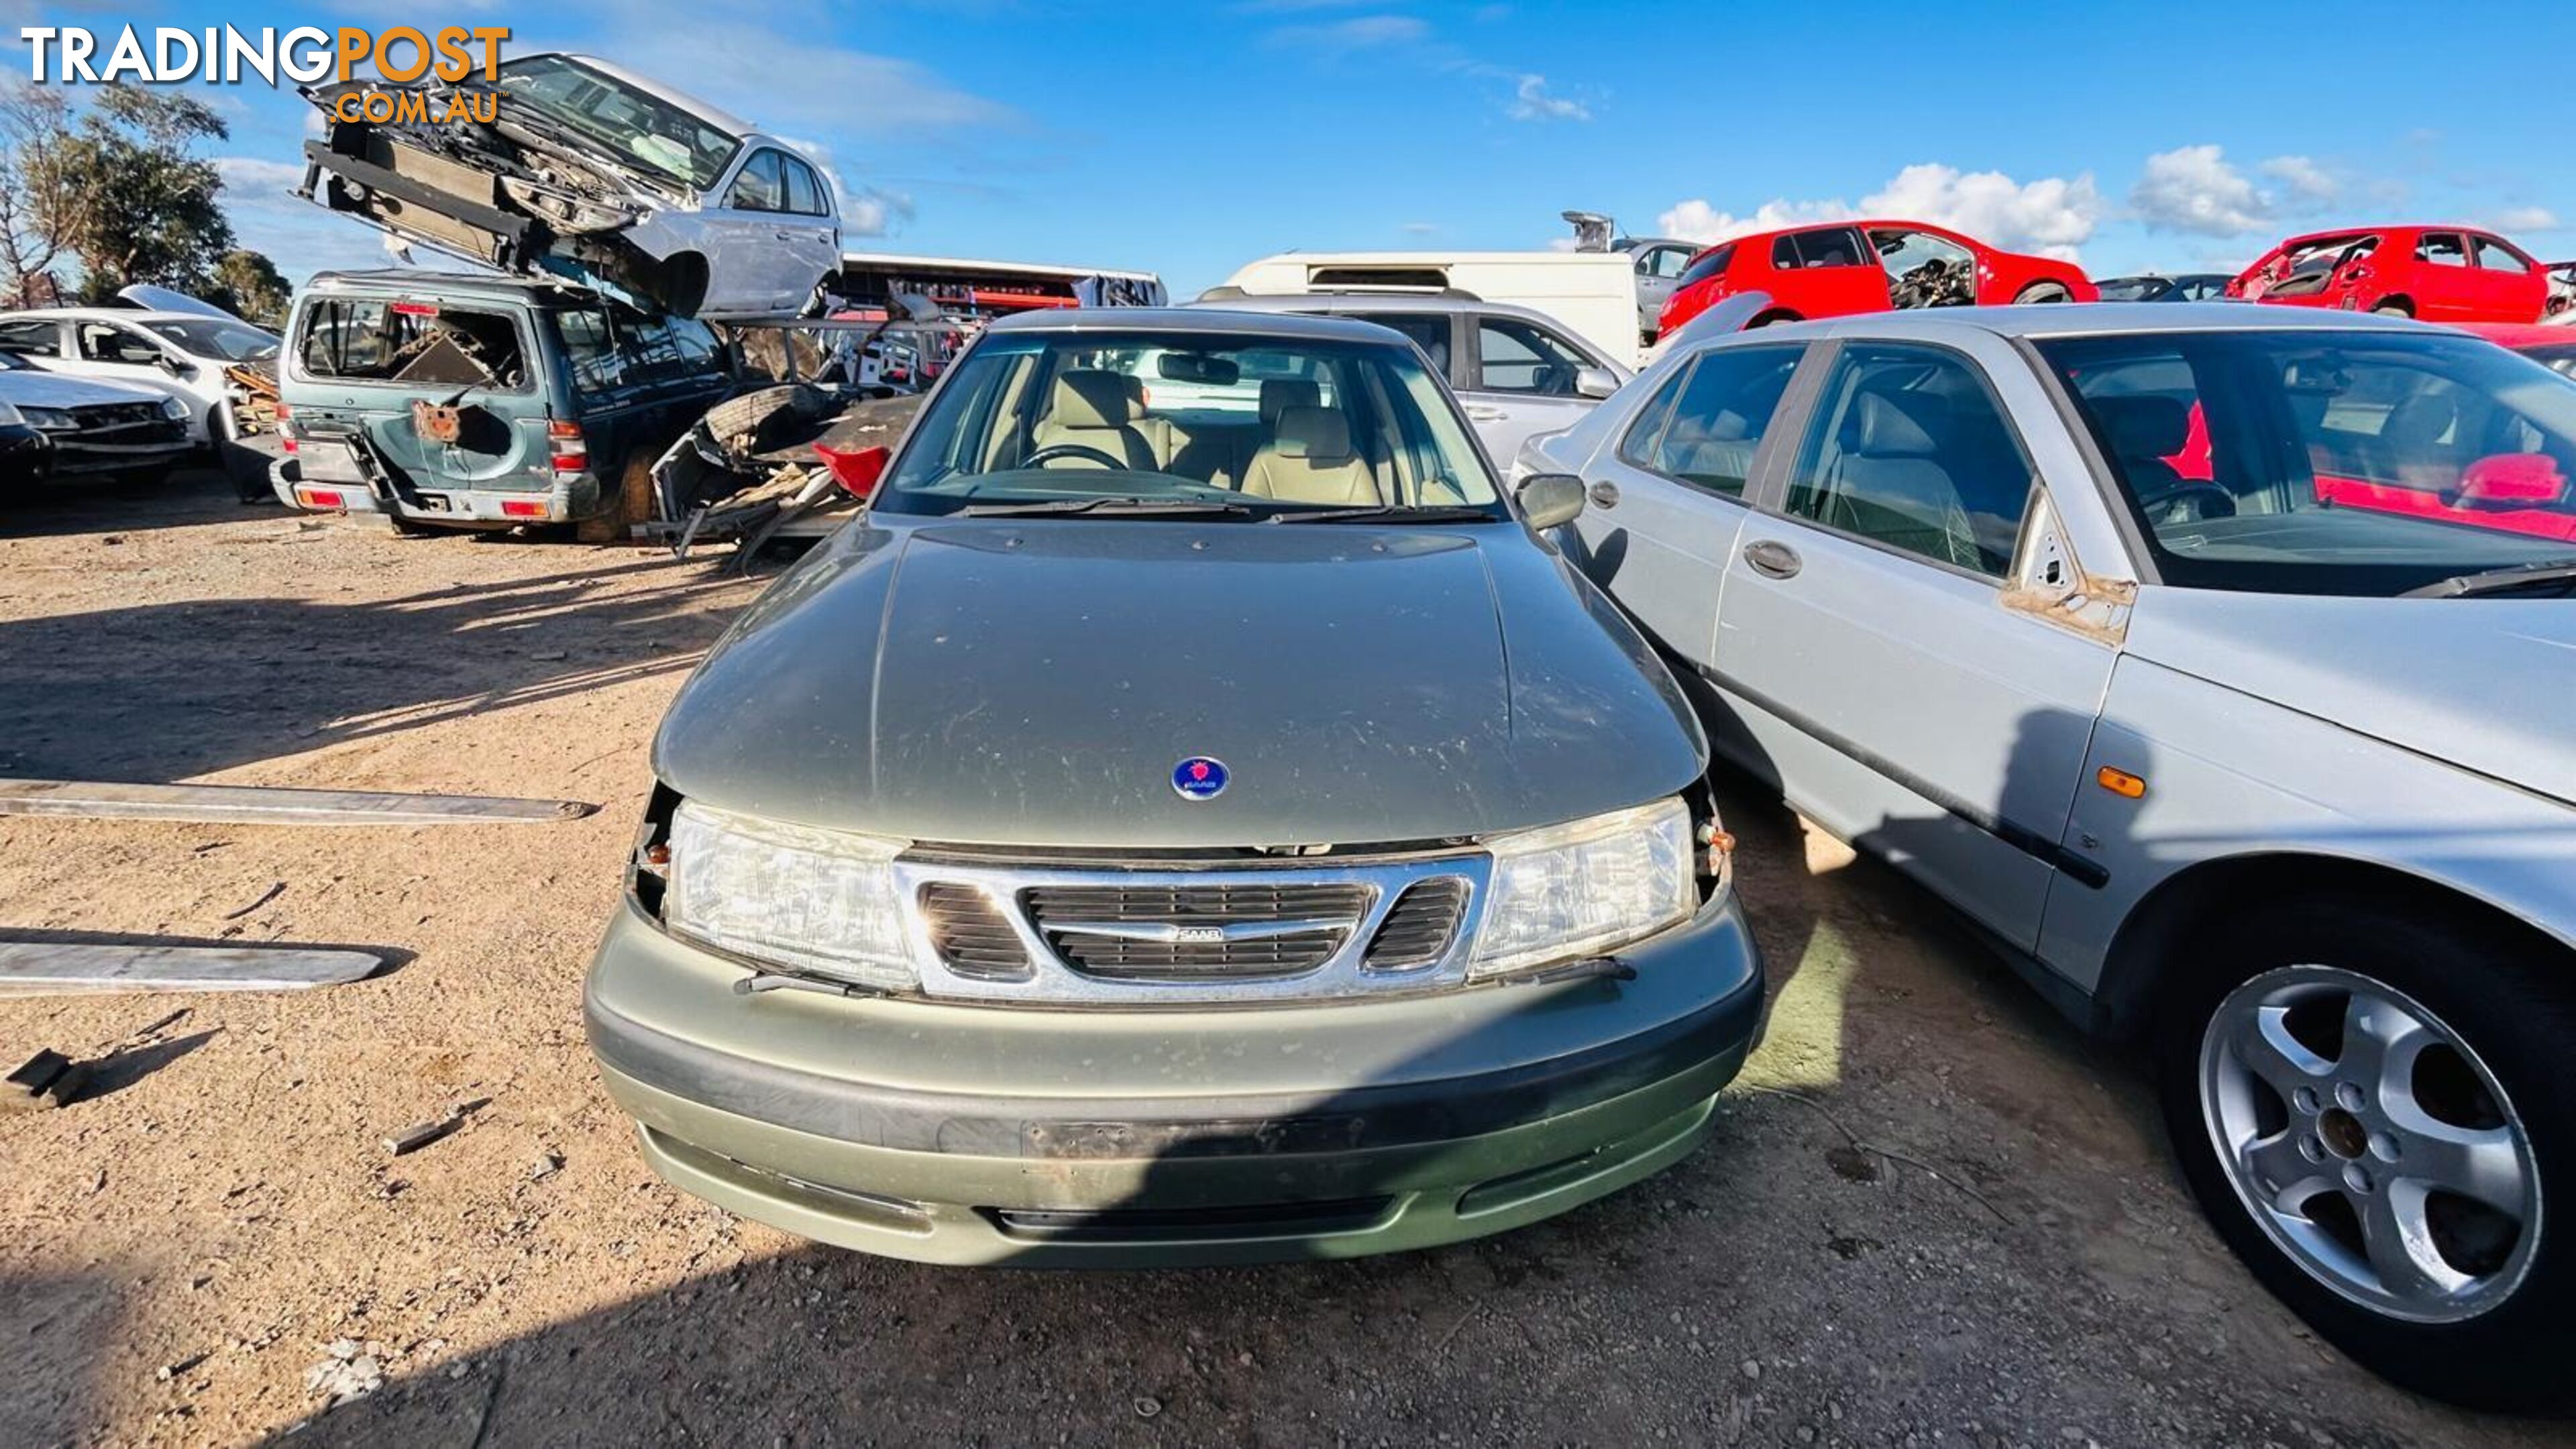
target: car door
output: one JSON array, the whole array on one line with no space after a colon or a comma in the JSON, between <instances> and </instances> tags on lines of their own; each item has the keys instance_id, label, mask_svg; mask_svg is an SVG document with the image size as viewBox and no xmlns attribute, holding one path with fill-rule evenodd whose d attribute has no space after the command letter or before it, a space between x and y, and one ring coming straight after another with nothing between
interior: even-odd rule
<instances>
[{"instance_id":1,"label":"car door","mask_svg":"<svg viewBox=\"0 0 2576 1449\"><path fill-rule=\"evenodd\" d=\"M2414 256L2413 302L2418 319L2451 321L2468 320L2480 315L2476 304L2479 284L2471 263L2466 236L2457 232L2424 232L2418 238Z\"/></svg>"},{"instance_id":2,"label":"car door","mask_svg":"<svg viewBox=\"0 0 2576 1449\"><path fill-rule=\"evenodd\" d=\"M698 309L702 313L740 315L790 311L792 256L781 244L795 235L793 220L786 212L785 155L775 147L759 146L748 149L705 212L709 274L708 293Z\"/></svg>"},{"instance_id":3,"label":"car door","mask_svg":"<svg viewBox=\"0 0 2576 1449\"><path fill-rule=\"evenodd\" d=\"M814 167L795 155L783 155L782 163L786 182L786 208L774 231L788 272L785 282L794 305L803 306L816 282L837 273L841 265L840 239L834 197L828 184Z\"/></svg>"},{"instance_id":4,"label":"car door","mask_svg":"<svg viewBox=\"0 0 2576 1449\"><path fill-rule=\"evenodd\" d=\"M1469 373L1458 391L1462 407L1493 459L1502 464L1518 456L1521 442L1532 434L1569 427L1598 405L1598 399L1584 397L1577 388L1580 373L1588 368L1605 368L1606 363L1563 332L1528 318L1477 312L1468 318L1470 334L1464 359Z\"/></svg>"},{"instance_id":5,"label":"car door","mask_svg":"<svg viewBox=\"0 0 2576 1449\"><path fill-rule=\"evenodd\" d=\"M2115 651L2111 644L2007 604L2006 583L2035 484L2029 452L1999 401L1989 373L2027 366L1998 338L1984 359L1928 343L1848 342L1822 359L1795 453L1775 449L1720 590L1713 681L1793 803L1832 830L1916 876L2003 938L2025 949L2035 943L2048 889L2061 870L2081 878L2099 871L2058 848Z\"/></svg>"},{"instance_id":6,"label":"car door","mask_svg":"<svg viewBox=\"0 0 2576 1449\"><path fill-rule=\"evenodd\" d=\"M1721 583L1749 510L1744 498L1807 347L1796 342L1706 347L1670 371L1647 402L1587 463L1588 506L1577 520L1574 554L1581 565L1665 649L1698 668L1713 664Z\"/></svg>"},{"instance_id":7,"label":"car door","mask_svg":"<svg viewBox=\"0 0 2576 1449\"><path fill-rule=\"evenodd\" d=\"M2541 316L2546 289L2536 262L2500 239L2484 234L2470 233L2473 265L2470 271L2476 320L2508 322L2536 322Z\"/></svg>"},{"instance_id":8,"label":"car door","mask_svg":"<svg viewBox=\"0 0 2576 1449\"><path fill-rule=\"evenodd\" d=\"M1773 241L1773 266L1781 275L1783 294L1774 298L1802 318L1828 317L1880 311L1890 307L1888 278L1875 253L1857 227L1837 226L1784 234Z\"/></svg>"},{"instance_id":9,"label":"car door","mask_svg":"<svg viewBox=\"0 0 2576 1449\"><path fill-rule=\"evenodd\" d=\"M1651 337L1657 332L1660 313L1676 289L1693 253L1688 246L1652 245L1641 249L1636 260L1635 278L1639 307L1639 325L1641 336Z\"/></svg>"}]
</instances>

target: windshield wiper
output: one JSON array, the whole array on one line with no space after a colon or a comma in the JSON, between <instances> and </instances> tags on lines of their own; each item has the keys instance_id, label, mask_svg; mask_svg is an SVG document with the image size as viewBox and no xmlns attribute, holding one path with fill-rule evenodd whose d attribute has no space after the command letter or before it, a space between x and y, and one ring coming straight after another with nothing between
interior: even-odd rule
<instances>
[{"instance_id":1,"label":"windshield wiper","mask_svg":"<svg viewBox=\"0 0 2576 1449\"><path fill-rule=\"evenodd\" d=\"M1270 515L1267 521L1274 523L1330 523L1364 521L1398 521L1428 523L1441 522L1494 521L1495 515L1487 509L1454 505L1365 505L1361 506L1281 511Z\"/></svg>"},{"instance_id":2,"label":"windshield wiper","mask_svg":"<svg viewBox=\"0 0 2576 1449\"><path fill-rule=\"evenodd\" d=\"M1082 514L1111 514L1120 516L1251 517L1255 511L1243 504L1180 498L1101 496L1061 499L969 503L953 511L956 517L1001 517Z\"/></svg>"},{"instance_id":3,"label":"windshield wiper","mask_svg":"<svg viewBox=\"0 0 2576 1449\"><path fill-rule=\"evenodd\" d=\"M2454 576L2399 594L2404 598L2456 598L2503 592L2529 585L2549 583L2576 583L2576 559L2555 559Z\"/></svg>"}]
</instances>

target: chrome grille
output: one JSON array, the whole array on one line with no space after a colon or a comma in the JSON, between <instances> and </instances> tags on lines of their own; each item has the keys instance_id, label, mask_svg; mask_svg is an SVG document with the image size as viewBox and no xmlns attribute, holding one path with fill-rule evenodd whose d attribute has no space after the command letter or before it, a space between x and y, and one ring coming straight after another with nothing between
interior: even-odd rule
<instances>
[{"instance_id":1,"label":"chrome grille","mask_svg":"<svg viewBox=\"0 0 2576 1449\"><path fill-rule=\"evenodd\" d=\"M1025 980L1031 975L1031 961L1015 929L989 896L974 886L950 882L930 882L921 887L917 900L933 947L951 970L980 979L1002 981Z\"/></svg>"},{"instance_id":2,"label":"chrome grille","mask_svg":"<svg viewBox=\"0 0 2576 1449\"><path fill-rule=\"evenodd\" d=\"M1204 884L1040 886L1022 892L1022 905L1049 948L1078 972L1113 980L1210 981L1274 979L1311 972L1332 956L1366 912L1373 894L1366 885L1285 880Z\"/></svg>"},{"instance_id":3,"label":"chrome grille","mask_svg":"<svg viewBox=\"0 0 2576 1449\"><path fill-rule=\"evenodd\" d=\"M1388 911L1368 948L1365 965L1376 970L1414 969L1437 962L1447 951L1458 930L1467 902L1467 883L1459 877L1446 877L1411 885Z\"/></svg>"},{"instance_id":4,"label":"chrome grille","mask_svg":"<svg viewBox=\"0 0 2576 1449\"><path fill-rule=\"evenodd\" d=\"M925 993L935 997L1064 1004L1181 1004L1332 999L1384 990L1416 990L1464 981L1468 947L1492 862L1481 850L1255 863L1086 864L917 854L896 861Z\"/></svg>"}]
</instances>

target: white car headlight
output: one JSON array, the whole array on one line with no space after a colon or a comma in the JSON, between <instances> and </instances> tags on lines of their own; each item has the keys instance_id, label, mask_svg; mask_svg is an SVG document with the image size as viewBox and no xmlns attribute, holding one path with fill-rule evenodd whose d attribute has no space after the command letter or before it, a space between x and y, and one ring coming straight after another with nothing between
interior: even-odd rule
<instances>
[{"instance_id":1,"label":"white car headlight","mask_svg":"<svg viewBox=\"0 0 2576 1449\"><path fill-rule=\"evenodd\" d=\"M664 920L673 931L747 958L886 989L909 989L918 984L890 862L909 842L755 820L683 802L672 821Z\"/></svg>"},{"instance_id":2,"label":"white car headlight","mask_svg":"<svg viewBox=\"0 0 2576 1449\"><path fill-rule=\"evenodd\" d=\"M160 405L160 411L164 417L172 419L183 419L189 416L189 408L183 400L176 396L165 396Z\"/></svg>"},{"instance_id":3,"label":"white car headlight","mask_svg":"<svg viewBox=\"0 0 2576 1449\"><path fill-rule=\"evenodd\" d=\"M78 421L70 412L58 409L38 407L26 407L19 410L27 423L42 430L53 431L71 430L78 428Z\"/></svg>"},{"instance_id":4,"label":"white car headlight","mask_svg":"<svg viewBox=\"0 0 2576 1449\"><path fill-rule=\"evenodd\" d=\"M1686 805L1677 798L1567 824L1489 840L1494 863L1469 975L1487 977L1608 952L1689 918L1698 904L1694 878L1691 819Z\"/></svg>"}]
</instances>

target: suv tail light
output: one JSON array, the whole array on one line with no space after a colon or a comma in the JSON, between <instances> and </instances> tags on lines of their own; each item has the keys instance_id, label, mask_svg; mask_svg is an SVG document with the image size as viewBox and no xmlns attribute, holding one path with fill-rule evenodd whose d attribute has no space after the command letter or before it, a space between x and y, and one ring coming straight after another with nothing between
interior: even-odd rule
<instances>
[{"instance_id":1,"label":"suv tail light","mask_svg":"<svg viewBox=\"0 0 2576 1449\"><path fill-rule=\"evenodd\" d=\"M291 421L291 408L287 402L281 399L274 404L273 413L274 423L280 439L281 453L294 454L297 450L297 440Z\"/></svg>"},{"instance_id":2,"label":"suv tail light","mask_svg":"<svg viewBox=\"0 0 2576 1449\"><path fill-rule=\"evenodd\" d=\"M585 438L579 422L564 420L549 420L550 467L557 473L583 472L588 466Z\"/></svg>"}]
</instances>

